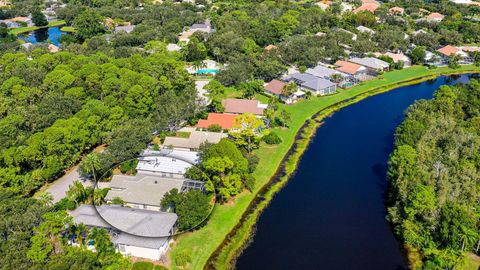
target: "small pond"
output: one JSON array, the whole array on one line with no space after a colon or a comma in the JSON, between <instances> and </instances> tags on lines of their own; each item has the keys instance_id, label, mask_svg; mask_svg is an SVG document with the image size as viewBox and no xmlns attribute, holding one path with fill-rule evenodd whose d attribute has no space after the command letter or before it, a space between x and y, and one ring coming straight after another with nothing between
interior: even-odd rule
<instances>
[{"instance_id":1,"label":"small pond","mask_svg":"<svg viewBox=\"0 0 480 270\"><path fill-rule=\"evenodd\" d=\"M60 42L59 41L59 37L65 34L68 34L65 32L60 30L60 27L52 27L50 28L43 28L35 30L27 34L21 36L21 39L28 43L28 42L34 44L44 42L49 42L57 46L59 46Z\"/></svg>"}]
</instances>

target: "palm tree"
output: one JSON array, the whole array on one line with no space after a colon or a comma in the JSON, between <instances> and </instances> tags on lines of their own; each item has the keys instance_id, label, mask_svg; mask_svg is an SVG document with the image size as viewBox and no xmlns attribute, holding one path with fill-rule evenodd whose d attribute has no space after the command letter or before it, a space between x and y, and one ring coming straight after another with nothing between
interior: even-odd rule
<instances>
[{"instance_id":1,"label":"palm tree","mask_svg":"<svg viewBox=\"0 0 480 270\"><path fill-rule=\"evenodd\" d=\"M98 155L96 154L90 154L86 156L85 157L82 162L83 163L82 166L85 173L93 175L93 176L95 180L95 174L101 166L100 160Z\"/></svg>"},{"instance_id":2,"label":"palm tree","mask_svg":"<svg viewBox=\"0 0 480 270\"><path fill-rule=\"evenodd\" d=\"M95 249L99 255L103 255L107 253L112 251L112 244L110 240L110 236L107 230L94 227L91 232L88 238L94 240Z\"/></svg>"},{"instance_id":3,"label":"palm tree","mask_svg":"<svg viewBox=\"0 0 480 270\"><path fill-rule=\"evenodd\" d=\"M83 235L86 231L87 233L87 226L82 223L80 223L80 224L72 226L72 231L76 236L76 240L78 244L82 245L84 244L84 240Z\"/></svg>"},{"instance_id":4,"label":"palm tree","mask_svg":"<svg viewBox=\"0 0 480 270\"><path fill-rule=\"evenodd\" d=\"M42 205L47 206L52 206L53 204L53 200L54 198L52 194L48 192L44 192L40 194L37 199L39 200Z\"/></svg>"},{"instance_id":5,"label":"palm tree","mask_svg":"<svg viewBox=\"0 0 480 270\"><path fill-rule=\"evenodd\" d=\"M83 185L79 180L75 180L72 185L69 186L69 190L67 192L67 196L77 204L77 205L85 200L87 196L87 193L84 186Z\"/></svg>"},{"instance_id":6,"label":"palm tree","mask_svg":"<svg viewBox=\"0 0 480 270\"><path fill-rule=\"evenodd\" d=\"M462 242L462 251L464 251L466 247L470 247L470 246L474 245L474 244L478 237L477 233L469 228L464 226L462 226L460 227L461 233L460 238Z\"/></svg>"}]
</instances>

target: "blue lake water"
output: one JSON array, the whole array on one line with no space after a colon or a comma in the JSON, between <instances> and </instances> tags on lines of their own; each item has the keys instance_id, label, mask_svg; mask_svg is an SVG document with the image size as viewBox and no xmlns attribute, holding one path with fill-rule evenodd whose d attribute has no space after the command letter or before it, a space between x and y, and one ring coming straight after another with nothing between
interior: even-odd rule
<instances>
[{"instance_id":1,"label":"blue lake water","mask_svg":"<svg viewBox=\"0 0 480 270\"><path fill-rule=\"evenodd\" d=\"M393 91L374 96L342 109L326 119L317 132L299 164L298 171L273 200L258 220L256 233L251 244L237 260L237 269L334 269L389 270L406 269L406 259L400 244L395 237L386 219L385 192L387 185L386 174L388 157L393 148L395 128L402 122L404 110L418 99L431 99L434 91L442 85L469 81L469 75L450 77L443 77L416 85L399 88Z\"/></svg>"},{"instance_id":2,"label":"blue lake water","mask_svg":"<svg viewBox=\"0 0 480 270\"><path fill-rule=\"evenodd\" d=\"M65 32L61 31L59 27L52 27L50 28L44 28L36 30L33 31L21 37L25 42L29 42L33 44L37 43L46 42L50 42L56 46L60 45L58 40L61 35L68 34Z\"/></svg>"}]
</instances>

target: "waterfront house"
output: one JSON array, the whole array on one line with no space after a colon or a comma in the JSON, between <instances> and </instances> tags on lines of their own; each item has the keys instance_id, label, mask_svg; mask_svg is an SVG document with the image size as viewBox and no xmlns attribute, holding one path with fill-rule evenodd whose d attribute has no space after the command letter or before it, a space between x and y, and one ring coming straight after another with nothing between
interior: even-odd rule
<instances>
[{"instance_id":1,"label":"waterfront house","mask_svg":"<svg viewBox=\"0 0 480 270\"><path fill-rule=\"evenodd\" d=\"M285 80L289 82L292 81L299 85L301 89L309 91L315 95L323 95L332 94L336 92L336 84L326 79L320 78L308 73L296 73L289 75Z\"/></svg>"},{"instance_id":2,"label":"waterfront house","mask_svg":"<svg viewBox=\"0 0 480 270\"><path fill-rule=\"evenodd\" d=\"M212 143L216 144L222 139L228 137L228 134L224 133L213 132L201 131L197 131L194 129L184 128L179 131L188 133L188 137L179 137L167 136L164 141L163 148L173 149L187 151L194 151L198 150L201 145L205 143Z\"/></svg>"},{"instance_id":3,"label":"waterfront house","mask_svg":"<svg viewBox=\"0 0 480 270\"><path fill-rule=\"evenodd\" d=\"M207 117L207 119L200 119L197 124L196 127L200 129L208 129L211 125L216 125L220 126L223 130L228 130L232 128L235 120L238 115L234 114L213 113L209 113Z\"/></svg>"},{"instance_id":4,"label":"waterfront house","mask_svg":"<svg viewBox=\"0 0 480 270\"><path fill-rule=\"evenodd\" d=\"M303 91L299 90L287 97L288 96L283 95L283 89L288 84L284 82L279 80L275 79L265 85L264 87L266 92L277 97L286 104L290 104L294 103L306 94Z\"/></svg>"},{"instance_id":5,"label":"waterfront house","mask_svg":"<svg viewBox=\"0 0 480 270\"><path fill-rule=\"evenodd\" d=\"M267 104L263 104L258 101L259 100L240 99L228 98L230 99L226 99L222 100L222 104L224 108L224 113L237 114L251 113L258 116L262 116L264 111L267 107Z\"/></svg>"},{"instance_id":6,"label":"waterfront house","mask_svg":"<svg viewBox=\"0 0 480 270\"><path fill-rule=\"evenodd\" d=\"M354 84L356 84L361 81L364 81L368 79L367 72L368 72L366 67L353 63L341 60L338 60L334 65L337 67L336 70L350 75L353 80Z\"/></svg>"},{"instance_id":7,"label":"waterfront house","mask_svg":"<svg viewBox=\"0 0 480 270\"><path fill-rule=\"evenodd\" d=\"M339 87L341 87L345 88L353 86L354 82L354 81L351 77L351 75L339 71L322 65L318 65L313 68L306 69L306 73L316 76L316 77L325 79L337 83Z\"/></svg>"},{"instance_id":8,"label":"waterfront house","mask_svg":"<svg viewBox=\"0 0 480 270\"><path fill-rule=\"evenodd\" d=\"M411 62L410 58L401 52L397 53L388 52L384 53L375 53L375 56L378 57L382 56L382 55L390 57L393 61L395 63L399 63L397 62L401 61L404 63L404 67L408 67L411 66Z\"/></svg>"},{"instance_id":9,"label":"waterfront house","mask_svg":"<svg viewBox=\"0 0 480 270\"><path fill-rule=\"evenodd\" d=\"M473 63L473 60L468 53L465 52L461 49L457 47L450 45L448 45L438 49L437 51L442 58L443 63L447 64L450 61L451 57L455 55L459 57L459 64L469 64Z\"/></svg>"},{"instance_id":10,"label":"waterfront house","mask_svg":"<svg viewBox=\"0 0 480 270\"><path fill-rule=\"evenodd\" d=\"M352 58L351 58L347 61L366 67L371 75L376 75L378 72L383 71L388 71L389 67L389 63L386 62L382 60L372 57L364 57L362 58L356 57Z\"/></svg>"},{"instance_id":11,"label":"waterfront house","mask_svg":"<svg viewBox=\"0 0 480 270\"><path fill-rule=\"evenodd\" d=\"M173 213L169 213L128 208L114 205L102 205L98 206L88 205L82 205L70 213L75 224L83 224L90 228L96 227L105 229L109 232L111 242L114 244L116 251L125 256L130 256L158 261L167 251L173 240L172 236L176 229L177 215Z\"/></svg>"},{"instance_id":12,"label":"waterfront house","mask_svg":"<svg viewBox=\"0 0 480 270\"><path fill-rule=\"evenodd\" d=\"M139 209L143 209L155 211L160 211L161 207L160 203L166 193L176 188L180 192L184 192L193 189L204 190L204 182L201 182L187 179L163 177L146 174L138 174L134 176L124 175L114 175L109 183L109 190L105 198L108 204L114 202L115 198L119 198L124 202L124 206Z\"/></svg>"}]
</instances>

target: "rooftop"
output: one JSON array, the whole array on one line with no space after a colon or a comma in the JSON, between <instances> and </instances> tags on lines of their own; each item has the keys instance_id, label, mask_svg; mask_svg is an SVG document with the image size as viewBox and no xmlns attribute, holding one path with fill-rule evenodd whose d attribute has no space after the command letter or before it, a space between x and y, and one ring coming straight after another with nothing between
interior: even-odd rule
<instances>
[{"instance_id":1,"label":"rooftop","mask_svg":"<svg viewBox=\"0 0 480 270\"><path fill-rule=\"evenodd\" d=\"M353 9L353 13L359 13L357 12L367 11L373 13L378 9L380 5L377 3L364 3L359 7L354 10Z\"/></svg>"},{"instance_id":2,"label":"rooftop","mask_svg":"<svg viewBox=\"0 0 480 270\"><path fill-rule=\"evenodd\" d=\"M118 175L114 175L109 185L110 189L105 198L108 202L117 197L128 203L148 205L159 207L164 194L175 188L181 192L185 179L170 178L141 174L137 174L136 176Z\"/></svg>"},{"instance_id":3,"label":"rooftop","mask_svg":"<svg viewBox=\"0 0 480 270\"><path fill-rule=\"evenodd\" d=\"M258 100L240 99L235 99L229 98L231 99L226 99L222 100L222 103L225 109L224 111L227 113L234 113L239 114L248 113L252 113L256 115L263 115L264 108L263 108Z\"/></svg>"},{"instance_id":4,"label":"rooftop","mask_svg":"<svg viewBox=\"0 0 480 270\"><path fill-rule=\"evenodd\" d=\"M443 19L445 16L439 13L435 12L434 12L430 14L426 17L429 20L443 20Z\"/></svg>"},{"instance_id":5,"label":"rooftop","mask_svg":"<svg viewBox=\"0 0 480 270\"><path fill-rule=\"evenodd\" d=\"M336 84L328 80L320 78L316 78L316 79L303 83L302 86L309 89L316 91L330 87L335 86Z\"/></svg>"},{"instance_id":6,"label":"rooftop","mask_svg":"<svg viewBox=\"0 0 480 270\"><path fill-rule=\"evenodd\" d=\"M78 224L82 223L91 227L97 227L109 229L121 229L118 227L128 227L133 228L131 232L140 232L140 235L133 235L122 231L112 238L112 242L116 244L123 244L149 248L160 248L169 239L166 237L170 235L171 230L177 219L177 214L167 213L122 207L114 205L103 205L96 207L92 205L82 205L70 213L73 218L74 223ZM112 220L111 225L105 219ZM165 236L163 237L150 237L152 236Z\"/></svg>"},{"instance_id":7,"label":"rooftop","mask_svg":"<svg viewBox=\"0 0 480 270\"><path fill-rule=\"evenodd\" d=\"M223 138L229 137L224 133L211 132L201 131L196 131L192 130L188 138L174 137L166 137L164 141L163 146L170 146L178 148L199 149L200 145L206 142L211 143L217 143Z\"/></svg>"},{"instance_id":8,"label":"rooftop","mask_svg":"<svg viewBox=\"0 0 480 270\"><path fill-rule=\"evenodd\" d=\"M307 69L306 72L307 73L315 76L321 78L330 78L332 75L337 74L341 75L343 77L347 76L347 75L337 70L326 67L321 65L317 65L316 67Z\"/></svg>"},{"instance_id":9,"label":"rooftop","mask_svg":"<svg viewBox=\"0 0 480 270\"><path fill-rule=\"evenodd\" d=\"M373 57L369 57L359 58L356 57L349 59L349 63L350 62L364 66L370 68L375 69L379 69L388 68L390 64L382 60Z\"/></svg>"},{"instance_id":10,"label":"rooftop","mask_svg":"<svg viewBox=\"0 0 480 270\"><path fill-rule=\"evenodd\" d=\"M265 89L266 91L277 95L281 95L284 87L284 86L288 85L285 82L278 80L275 79L265 85Z\"/></svg>"},{"instance_id":11,"label":"rooftop","mask_svg":"<svg viewBox=\"0 0 480 270\"><path fill-rule=\"evenodd\" d=\"M451 56L453 54L458 54L461 50L456 47L449 45L448 45L436 50L440 53L446 56Z\"/></svg>"},{"instance_id":12,"label":"rooftop","mask_svg":"<svg viewBox=\"0 0 480 270\"><path fill-rule=\"evenodd\" d=\"M360 65L346 61L338 60L335 64L335 66L339 66L335 69L337 70L348 74L354 75L359 72L366 69L366 68Z\"/></svg>"},{"instance_id":13,"label":"rooftop","mask_svg":"<svg viewBox=\"0 0 480 270\"><path fill-rule=\"evenodd\" d=\"M233 127L234 122L235 118L239 115L231 114L211 113L209 113L207 119L200 119L196 126L199 128L207 128L212 125L216 124L220 126L221 126L222 129L229 129Z\"/></svg>"}]
</instances>

